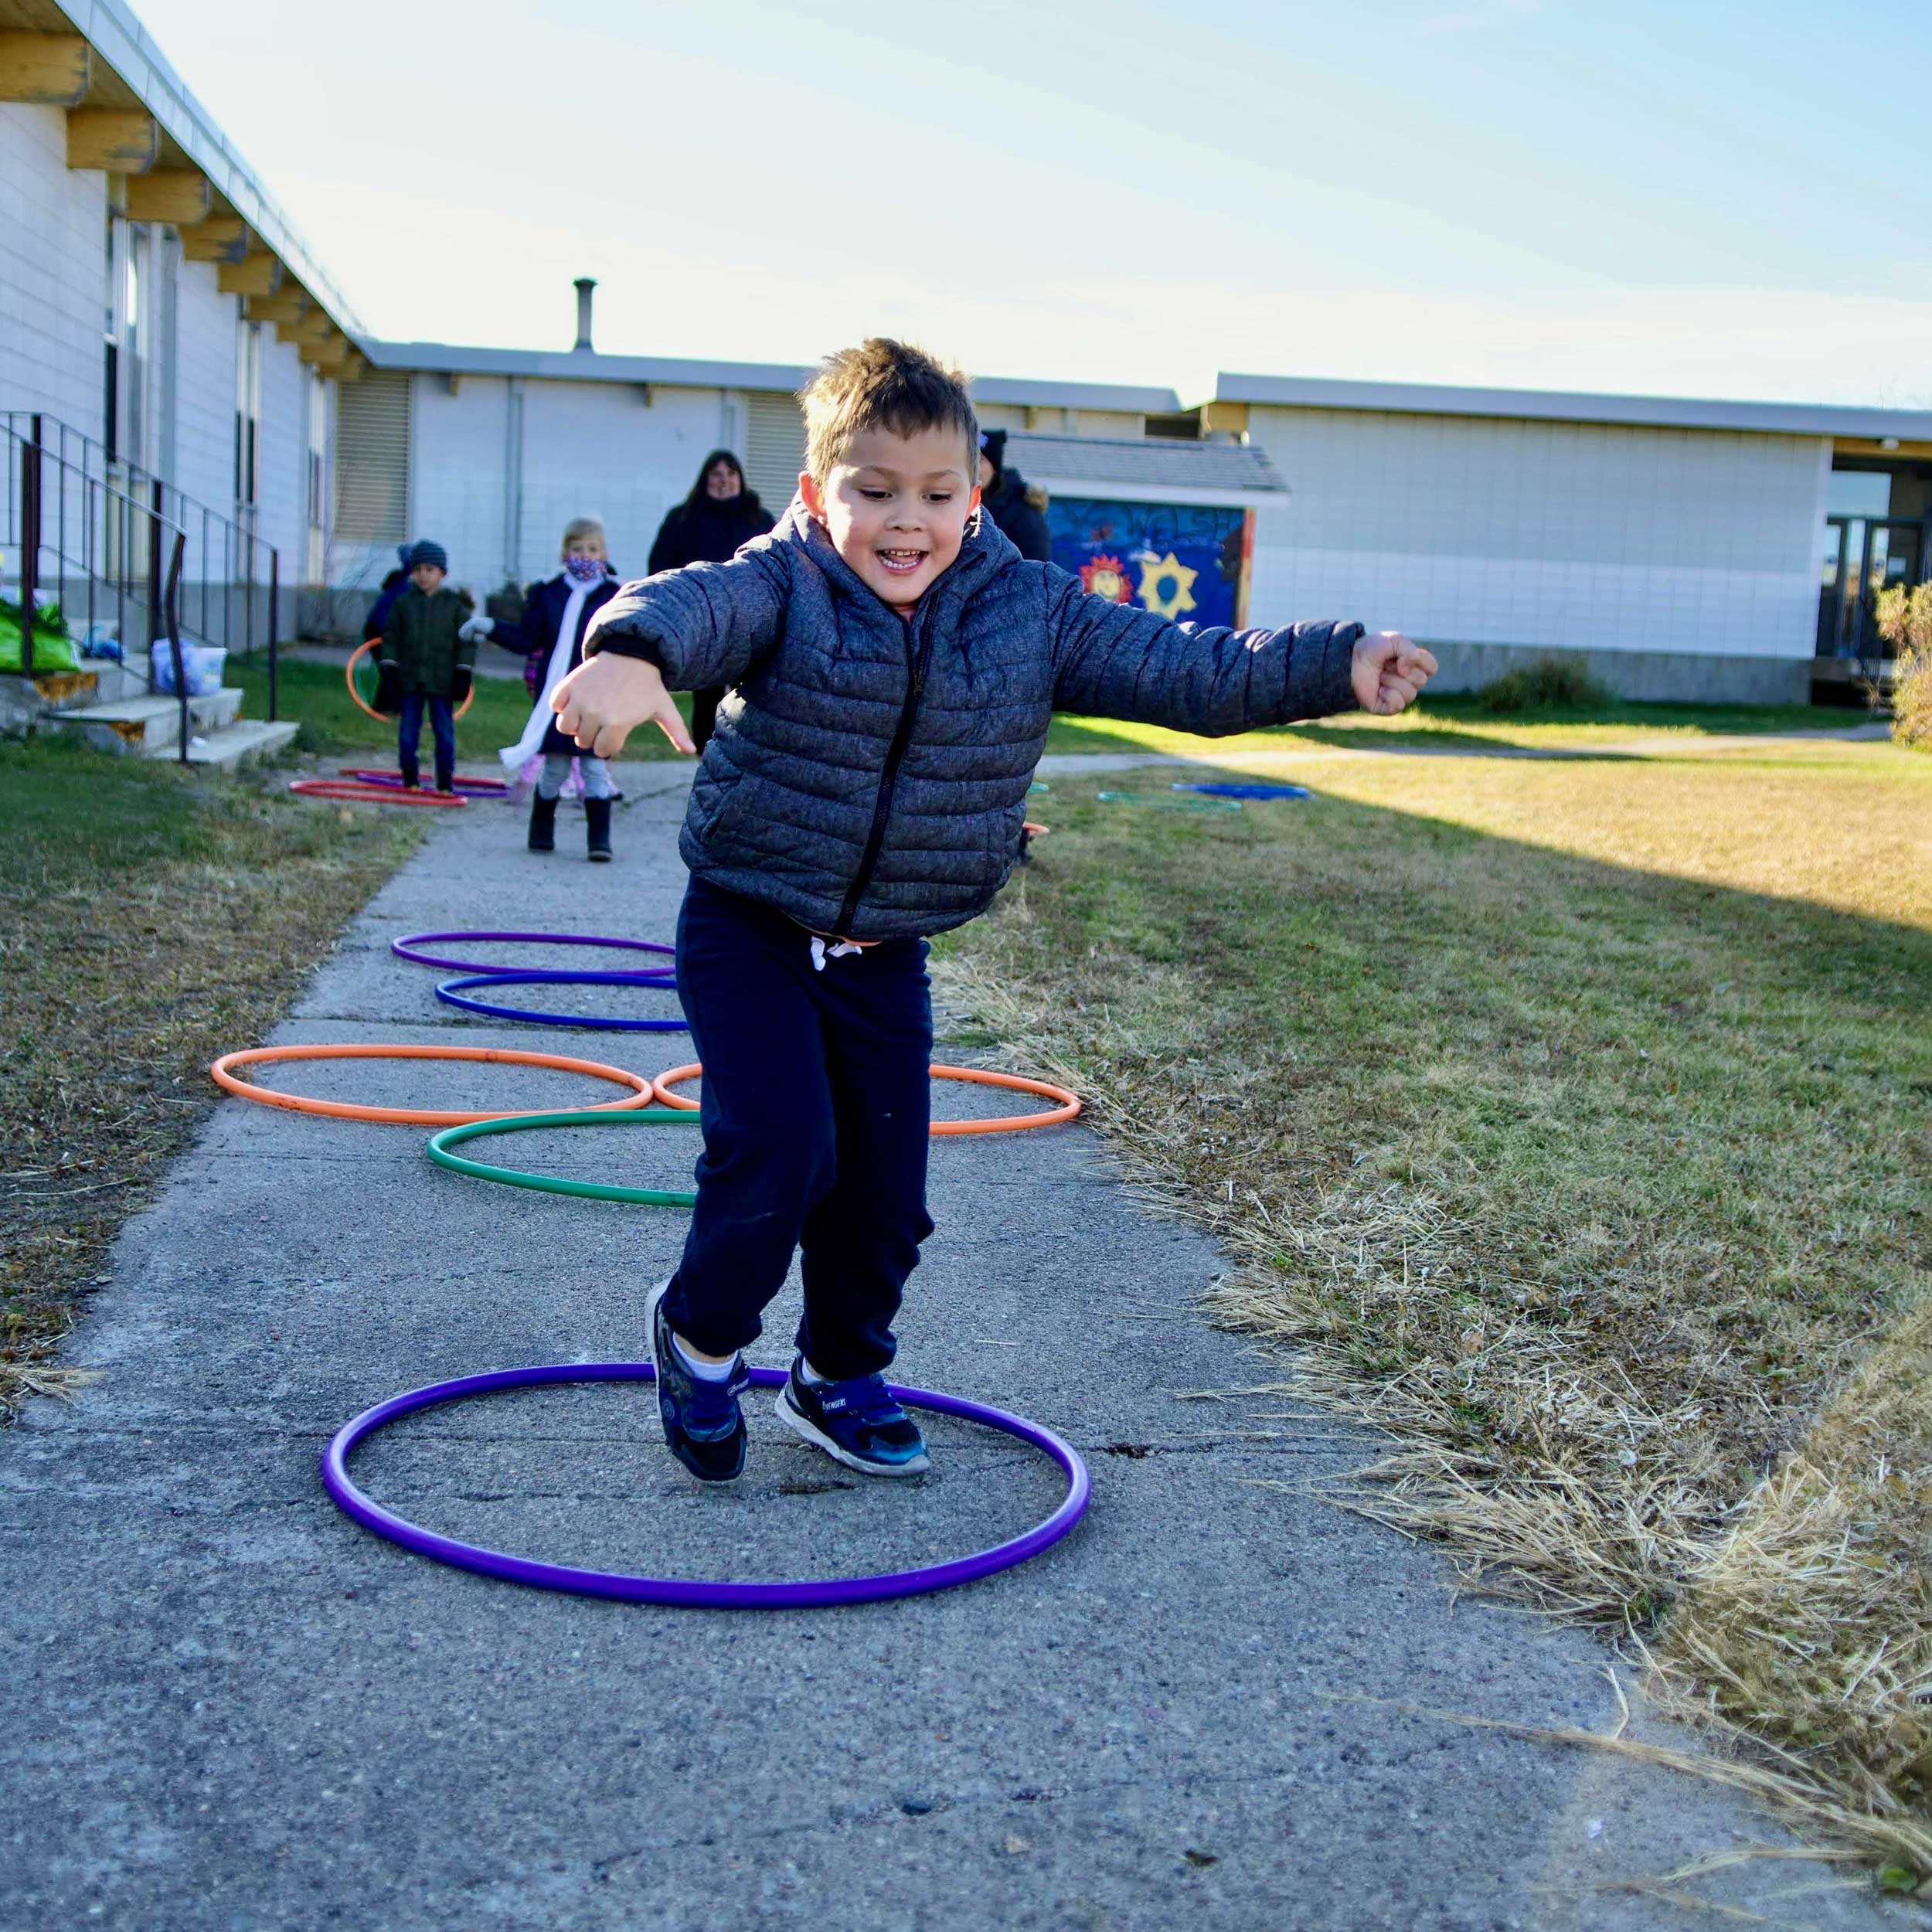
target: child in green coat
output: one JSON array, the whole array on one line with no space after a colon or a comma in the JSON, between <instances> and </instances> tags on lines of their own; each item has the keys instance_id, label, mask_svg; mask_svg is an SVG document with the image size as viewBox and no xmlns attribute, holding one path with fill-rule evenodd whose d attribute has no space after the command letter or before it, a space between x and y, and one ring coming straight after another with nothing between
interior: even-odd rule
<instances>
[{"instance_id":1,"label":"child in green coat","mask_svg":"<svg viewBox=\"0 0 1932 1932\"><path fill-rule=\"evenodd\" d=\"M418 749L423 713L427 709L434 744L435 790L442 794L452 791L455 764L454 708L469 696L476 645L459 634L474 612L474 600L468 592L443 588L448 557L442 546L421 540L408 553L410 586L392 607L386 622L379 655L379 681L374 708L399 716L398 760L405 788L417 789L420 782Z\"/></svg>"}]
</instances>

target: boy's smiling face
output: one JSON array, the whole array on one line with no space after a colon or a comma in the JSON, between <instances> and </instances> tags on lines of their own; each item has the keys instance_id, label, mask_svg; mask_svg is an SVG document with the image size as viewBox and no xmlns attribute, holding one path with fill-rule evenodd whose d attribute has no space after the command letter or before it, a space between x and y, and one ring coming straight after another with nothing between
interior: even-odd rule
<instances>
[{"instance_id":1,"label":"boy's smiling face","mask_svg":"<svg viewBox=\"0 0 1932 1932\"><path fill-rule=\"evenodd\" d=\"M860 432L822 482L807 474L800 478L800 489L808 510L822 524L839 556L884 602L897 608L913 606L960 553L966 521L978 502L980 492L968 473L967 440L960 429L948 425L903 436L883 428Z\"/></svg>"}]
</instances>

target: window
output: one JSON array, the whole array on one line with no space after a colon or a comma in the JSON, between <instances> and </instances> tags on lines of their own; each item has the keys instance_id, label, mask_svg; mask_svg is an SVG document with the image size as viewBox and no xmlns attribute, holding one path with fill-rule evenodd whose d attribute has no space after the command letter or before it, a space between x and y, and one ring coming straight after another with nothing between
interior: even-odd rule
<instances>
[{"instance_id":1,"label":"window","mask_svg":"<svg viewBox=\"0 0 1932 1932\"><path fill-rule=\"evenodd\" d=\"M237 507L237 521L252 532L253 526L253 511L259 499L260 474L260 425L261 401L261 325L240 319L237 326L234 493Z\"/></svg>"},{"instance_id":2,"label":"window","mask_svg":"<svg viewBox=\"0 0 1932 1932\"><path fill-rule=\"evenodd\" d=\"M305 477L307 526L306 583L316 586L324 580L328 519L328 394L327 382L314 369L308 371Z\"/></svg>"},{"instance_id":3,"label":"window","mask_svg":"<svg viewBox=\"0 0 1932 1932\"><path fill-rule=\"evenodd\" d=\"M1892 475L1886 471L1834 468L1830 474L1828 485L1827 512L1828 516L1883 518L1889 513Z\"/></svg>"}]
</instances>

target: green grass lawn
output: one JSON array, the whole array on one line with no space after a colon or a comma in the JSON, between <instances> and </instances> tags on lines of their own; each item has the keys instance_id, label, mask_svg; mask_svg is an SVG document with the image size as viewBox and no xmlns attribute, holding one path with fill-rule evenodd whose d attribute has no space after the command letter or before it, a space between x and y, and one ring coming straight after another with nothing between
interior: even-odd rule
<instances>
[{"instance_id":1,"label":"green grass lawn","mask_svg":"<svg viewBox=\"0 0 1932 1932\"><path fill-rule=\"evenodd\" d=\"M380 753L384 767L394 764L397 733L393 719L369 717L355 707L349 696L339 665L286 659L279 665L279 716L302 725L296 749L321 755L348 757ZM457 726L458 765L466 770L498 771L498 749L519 741L532 706L521 678L484 677L475 680L474 701ZM244 690L243 714L263 719L269 716L268 679L265 652L251 659L230 658L226 682ZM634 734L621 755L628 760L654 760L677 756L655 728ZM422 736L422 756L427 767L431 742L426 723ZM689 699L679 699L688 720Z\"/></svg>"},{"instance_id":2,"label":"green grass lawn","mask_svg":"<svg viewBox=\"0 0 1932 1932\"><path fill-rule=\"evenodd\" d=\"M1698 754L1697 735L1734 728L1728 717L1687 730L1659 756L1589 757L1590 732L1541 726L1578 759L1338 758L1322 747L1265 770L1313 785L1314 798L1201 817L1099 802L1106 781L1056 778L1035 806L1053 830L992 917L942 942L944 982L989 1024L1092 1097L1097 1120L1239 1264L1214 1304L1221 1319L1284 1344L1280 1383L1379 1420L1405 1444L1363 1505L1406 1529L1447 1537L1489 1586L1641 1634L1689 1706L1714 1710L1784 1758L1797 1801L1917 1883L1932 1872L1932 1733L1923 1698L1932 1672L1932 760L1882 743L1781 743Z\"/></svg>"},{"instance_id":3,"label":"green grass lawn","mask_svg":"<svg viewBox=\"0 0 1932 1932\"><path fill-rule=\"evenodd\" d=\"M60 735L0 743L9 834L0 855L0 1107L8 1127L0 1155L0 1410L25 1389L58 1390L64 1378L54 1354L117 1230L189 1137L216 1096L204 1070L219 1052L258 1042L338 929L422 835L416 815L321 808L284 793L281 774L238 780L165 761L105 756Z\"/></svg>"}]
</instances>

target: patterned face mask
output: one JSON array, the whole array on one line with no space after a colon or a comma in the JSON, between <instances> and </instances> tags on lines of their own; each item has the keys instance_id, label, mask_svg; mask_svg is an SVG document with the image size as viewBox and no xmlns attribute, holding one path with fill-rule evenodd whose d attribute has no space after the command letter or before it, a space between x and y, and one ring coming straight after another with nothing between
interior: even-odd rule
<instances>
[{"instance_id":1,"label":"patterned face mask","mask_svg":"<svg viewBox=\"0 0 1932 1932\"><path fill-rule=\"evenodd\" d=\"M579 583L594 583L605 574L606 565L604 559L579 556L566 558L564 567L568 575Z\"/></svg>"}]
</instances>

